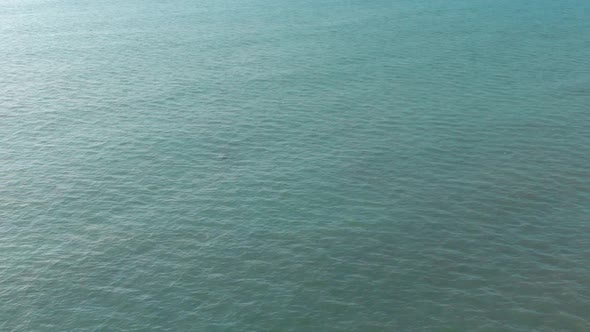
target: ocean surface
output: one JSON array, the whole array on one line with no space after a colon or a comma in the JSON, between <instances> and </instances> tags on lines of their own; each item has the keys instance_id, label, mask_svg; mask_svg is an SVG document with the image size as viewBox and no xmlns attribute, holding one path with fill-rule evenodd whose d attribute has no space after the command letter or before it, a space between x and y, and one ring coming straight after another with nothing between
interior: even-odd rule
<instances>
[{"instance_id":1,"label":"ocean surface","mask_svg":"<svg viewBox=\"0 0 590 332\"><path fill-rule=\"evenodd\" d=\"M0 331L446 331L590 331L590 0L580 0L0 0Z\"/></svg>"}]
</instances>

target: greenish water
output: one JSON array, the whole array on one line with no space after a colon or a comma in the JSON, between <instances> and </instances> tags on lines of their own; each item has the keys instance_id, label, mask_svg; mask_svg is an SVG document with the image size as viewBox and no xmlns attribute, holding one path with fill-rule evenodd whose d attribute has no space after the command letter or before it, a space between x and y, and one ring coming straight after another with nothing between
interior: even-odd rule
<instances>
[{"instance_id":1,"label":"greenish water","mask_svg":"<svg viewBox=\"0 0 590 332\"><path fill-rule=\"evenodd\" d=\"M194 0L158 0L146 1L2 0L0 8L0 331L590 331L590 3L586 0L418 0Z\"/></svg>"}]
</instances>

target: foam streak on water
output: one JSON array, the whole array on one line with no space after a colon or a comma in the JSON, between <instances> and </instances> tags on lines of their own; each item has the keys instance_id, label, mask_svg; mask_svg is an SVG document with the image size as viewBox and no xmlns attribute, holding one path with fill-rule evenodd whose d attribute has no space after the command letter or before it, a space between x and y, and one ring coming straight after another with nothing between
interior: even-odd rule
<instances>
[{"instance_id":1,"label":"foam streak on water","mask_svg":"<svg viewBox=\"0 0 590 332\"><path fill-rule=\"evenodd\" d=\"M418 0L251 0L144 1L4 0L0 3L0 331L590 331L590 2L583 0Z\"/></svg>"}]
</instances>

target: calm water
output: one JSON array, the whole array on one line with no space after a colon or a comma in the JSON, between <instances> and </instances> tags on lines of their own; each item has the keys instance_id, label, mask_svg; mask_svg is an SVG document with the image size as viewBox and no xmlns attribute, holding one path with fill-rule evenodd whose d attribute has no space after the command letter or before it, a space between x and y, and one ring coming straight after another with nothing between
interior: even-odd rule
<instances>
[{"instance_id":1,"label":"calm water","mask_svg":"<svg viewBox=\"0 0 590 332\"><path fill-rule=\"evenodd\" d=\"M146 1L1 0L0 9L0 331L590 331L590 1L582 0L159 0Z\"/></svg>"}]
</instances>

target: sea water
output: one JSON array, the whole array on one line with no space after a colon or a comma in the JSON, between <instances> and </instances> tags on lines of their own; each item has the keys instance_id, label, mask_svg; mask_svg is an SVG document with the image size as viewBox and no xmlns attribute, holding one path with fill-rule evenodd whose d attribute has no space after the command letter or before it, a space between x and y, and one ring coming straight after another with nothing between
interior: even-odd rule
<instances>
[{"instance_id":1,"label":"sea water","mask_svg":"<svg viewBox=\"0 0 590 332\"><path fill-rule=\"evenodd\" d=\"M101 0L1 0L0 9L0 331L590 331L590 1L584 0Z\"/></svg>"}]
</instances>

